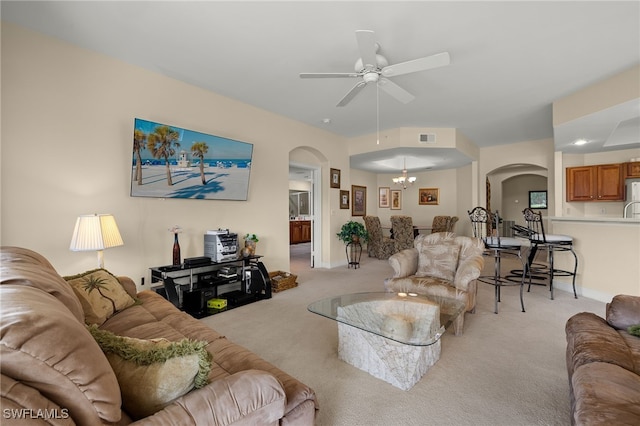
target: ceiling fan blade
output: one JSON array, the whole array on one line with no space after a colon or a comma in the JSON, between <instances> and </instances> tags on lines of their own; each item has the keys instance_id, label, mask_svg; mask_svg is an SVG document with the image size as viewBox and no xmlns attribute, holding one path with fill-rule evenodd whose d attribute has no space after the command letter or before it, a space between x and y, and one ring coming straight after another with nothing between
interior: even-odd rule
<instances>
[{"instance_id":1,"label":"ceiling fan blade","mask_svg":"<svg viewBox=\"0 0 640 426\"><path fill-rule=\"evenodd\" d=\"M339 107L345 106L346 105L365 87L367 83L363 81L360 81L347 93L337 105Z\"/></svg>"},{"instance_id":2,"label":"ceiling fan blade","mask_svg":"<svg viewBox=\"0 0 640 426\"><path fill-rule=\"evenodd\" d=\"M426 70L449 65L450 61L450 56L448 52L444 52L438 54L405 62L387 66L381 70L383 76L390 77Z\"/></svg>"},{"instance_id":3,"label":"ceiling fan blade","mask_svg":"<svg viewBox=\"0 0 640 426\"><path fill-rule=\"evenodd\" d=\"M357 77L360 75L357 73L300 73L300 78L348 78Z\"/></svg>"},{"instance_id":4,"label":"ceiling fan blade","mask_svg":"<svg viewBox=\"0 0 640 426\"><path fill-rule=\"evenodd\" d=\"M363 64L363 67L368 68L376 68L377 66L376 56L377 46L376 48L375 34L373 31L367 30L357 30L356 33L356 37L359 50Z\"/></svg>"},{"instance_id":5,"label":"ceiling fan blade","mask_svg":"<svg viewBox=\"0 0 640 426\"><path fill-rule=\"evenodd\" d=\"M380 88L390 95L397 99L399 101L405 104L411 102L415 97L404 89L395 83L385 78L380 78L378 83Z\"/></svg>"}]
</instances>

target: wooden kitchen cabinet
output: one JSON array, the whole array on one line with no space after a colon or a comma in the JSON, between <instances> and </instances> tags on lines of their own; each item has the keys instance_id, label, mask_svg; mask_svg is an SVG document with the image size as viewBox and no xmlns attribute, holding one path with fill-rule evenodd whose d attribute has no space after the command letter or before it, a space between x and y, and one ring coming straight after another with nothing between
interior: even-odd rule
<instances>
[{"instance_id":1,"label":"wooden kitchen cabinet","mask_svg":"<svg viewBox=\"0 0 640 426\"><path fill-rule=\"evenodd\" d=\"M311 221L305 220L298 220L294 221L290 221L290 244L295 244L309 242L311 241Z\"/></svg>"},{"instance_id":2,"label":"wooden kitchen cabinet","mask_svg":"<svg viewBox=\"0 0 640 426\"><path fill-rule=\"evenodd\" d=\"M574 167L568 167L566 170L566 195L567 201L624 201L624 182L625 172L622 164L608 164L601 165Z\"/></svg>"},{"instance_id":3,"label":"wooden kitchen cabinet","mask_svg":"<svg viewBox=\"0 0 640 426\"><path fill-rule=\"evenodd\" d=\"M626 177L629 178L640 178L640 162L628 162L630 163L626 163Z\"/></svg>"}]
</instances>

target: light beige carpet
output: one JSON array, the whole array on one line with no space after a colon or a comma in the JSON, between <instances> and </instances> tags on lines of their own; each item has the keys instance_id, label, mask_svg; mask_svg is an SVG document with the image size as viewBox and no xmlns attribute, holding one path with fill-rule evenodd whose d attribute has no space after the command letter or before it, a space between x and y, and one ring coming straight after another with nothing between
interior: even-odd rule
<instances>
[{"instance_id":1,"label":"light beige carpet","mask_svg":"<svg viewBox=\"0 0 640 426\"><path fill-rule=\"evenodd\" d=\"M273 298L203 319L205 323L312 387L317 394L320 407L317 419L319 425L570 425L570 403L565 361L565 340L564 327L567 319L577 312L590 311L603 316L606 304L585 298L574 299L572 294L556 290L554 301L550 300L548 288L536 286L525 297L526 314L520 311L517 287L504 289L499 315L493 313L493 286L479 283L478 304L476 314L466 314L464 334L458 337L447 333L442 337L442 357L411 390L403 391L339 360L337 356L337 326L335 322L307 311L308 304L319 299L345 293L384 290L382 281L392 273L387 261L369 258L364 254L361 269L309 269L304 262L292 262L292 272L299 274L299 286L276 294ZM488 257L484 270L491 274L493 263Z\"/></svg>"}]
</instances>

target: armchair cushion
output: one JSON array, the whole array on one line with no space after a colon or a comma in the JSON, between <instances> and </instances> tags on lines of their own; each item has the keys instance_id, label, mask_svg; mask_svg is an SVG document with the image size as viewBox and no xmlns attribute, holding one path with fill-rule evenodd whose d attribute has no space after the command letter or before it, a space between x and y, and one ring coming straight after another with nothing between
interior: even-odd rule
<instances>
[{"instance_id":1,"label":"armchair cushion","mask_svg":"<svg viewBox=\"0 0 640 426\"><path fill-rule=\"evenodd\" d=\"M419 252L418 268L415 274L416 277L434 277L449 281L453 281L457 270L460 246L452 244L423 244Z\"/></svg>"}]
</instances>

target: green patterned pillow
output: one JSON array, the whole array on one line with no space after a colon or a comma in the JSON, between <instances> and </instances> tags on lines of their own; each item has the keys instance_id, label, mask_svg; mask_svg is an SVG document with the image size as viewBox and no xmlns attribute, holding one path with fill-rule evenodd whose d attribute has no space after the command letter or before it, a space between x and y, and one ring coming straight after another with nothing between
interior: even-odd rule
<instances>
[{"instance_id":1,"label":"green patterned pillow","mask_svg":"<svg viewBox=\"0 0 640 426\"><path fill-rule=\"evenodd\" d=\"M639 337L640 337L640 324L636 324L638 325L633 325L629 327L628 328L628 332L632 335Z\"/></svg>"},{"instance_id":2,"label":"green patterned pillow","mask_svg":"<svg viewBox=\"0 0 640 426\"><path fill-rule=\"evenodd\" d=\"M74 292L80 301L85 315L85 322L88 324L95 324L100 325L116 313L125 309L130 306L134 305L136 302L126 291L115 276L105 269L94 269L78 275L63 277L71 286Z\"/></svg>"},{"instance_id":3,"label":"green patterned pillow","mask_svg":"<svg viewBox=\"0 0 640 426\"><path fill-rule=\"evenodd\" d=\"M145 340L116 335L91 324L88 329L104 352L115 373L121 390L123 405L128 414L135 419L140 419L151 415L194 388L200 388L206 385L211 367L211 355L206 349L207 342L185 339L174 342L164 339Z\"/></svg>"}]
</instances>

